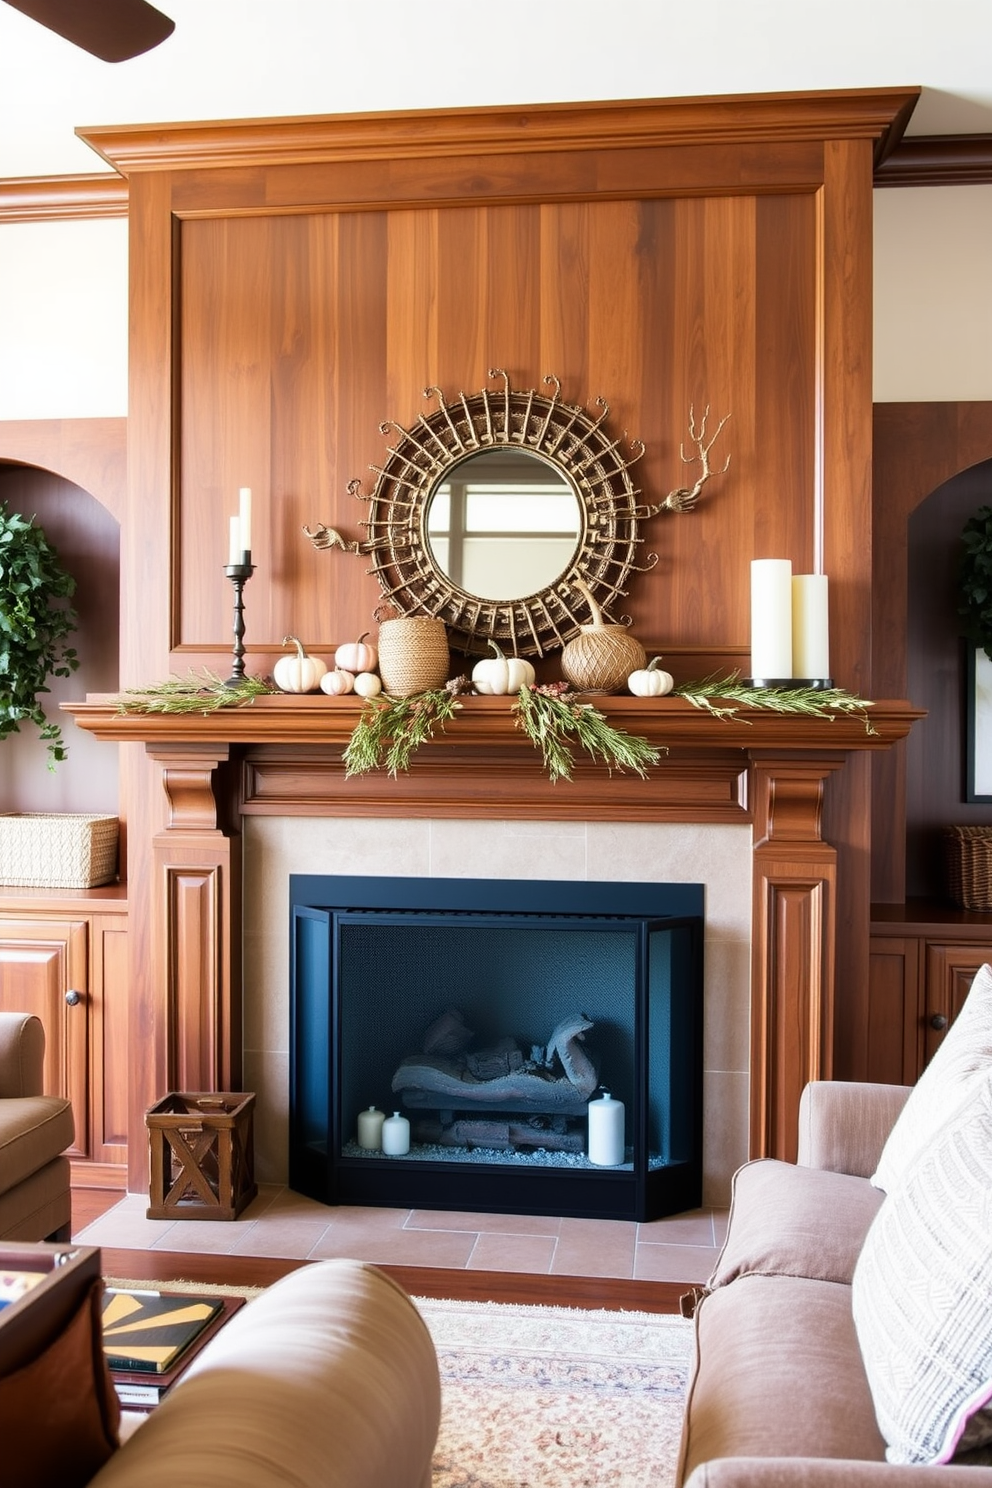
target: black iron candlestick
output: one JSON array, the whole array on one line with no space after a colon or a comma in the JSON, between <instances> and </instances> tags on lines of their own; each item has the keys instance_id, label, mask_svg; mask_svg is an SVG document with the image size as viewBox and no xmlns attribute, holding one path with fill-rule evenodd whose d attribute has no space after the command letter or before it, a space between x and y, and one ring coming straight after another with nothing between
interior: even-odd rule
<instances>
[{"instance_id":1,"label":"black iron candlestick","mask_svg":"<svg viewBox=\"0 0 992 1488\"><path fill-rule=\"evenodd\" d=\"M234 587L234 610L233 631L234 639L232 672L225 685L232 688L240 685L244 678L245 672L244 660L245 648L243 642L245 631L243 595L244 585L254 572L250 550L242 553L240 563L225 565L224 572Z\"/></svg>"}]
</instances>

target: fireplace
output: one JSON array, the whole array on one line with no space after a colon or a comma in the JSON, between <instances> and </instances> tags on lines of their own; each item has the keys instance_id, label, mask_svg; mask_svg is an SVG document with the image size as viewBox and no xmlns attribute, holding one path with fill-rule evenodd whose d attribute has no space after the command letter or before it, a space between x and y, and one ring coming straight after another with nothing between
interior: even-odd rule
<instances>
[{"instance_id":1,"label":"fireplace","mask_svg":"<svg viewBox=\"0 0 992 1488\"><path fill-rule=\"evenodd\" d=\"M290 1186L323 1202L650 1220L700 1204L702 1184L702 884L619 883L292 875L290 882ZM403 1114L410 1123L410 1151L392 1155L360 1144L357 1117L371 1106ZM589 1101L602 1101L604 1087L623 1106L621 1151L609 1154L588 1145Z\"/></svg>"}]
</instances>

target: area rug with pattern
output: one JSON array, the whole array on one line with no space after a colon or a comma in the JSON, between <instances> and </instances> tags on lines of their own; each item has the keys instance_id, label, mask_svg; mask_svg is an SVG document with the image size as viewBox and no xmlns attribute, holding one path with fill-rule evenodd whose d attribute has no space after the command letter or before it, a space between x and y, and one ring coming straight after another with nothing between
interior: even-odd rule
<instances>
[{"instance_id":1,"label":"area rug with pattern","mask_svg":"<svg viewBox=\"0 0 992 1488\"><path fill-rule=\"evenodd\" d=\"M442 1420L434 1459L432 1488L668 1488L674 1481L692 1344L692 1325L678 1317L651 1313L437 1300L413 1298L435 1340L442 1386ZM255 1295L255 1289L175 1282L162 1285L169 1290ZM111 1285L141 1287L141 1283L114 1281Z\"/></svg>"},{"instance_id":2,"label":"area rug with pattern","mask_svg":"<svg viewBox=\"0 0 992 1488\"><path fill-rule=\"evenodd\" d=\"M640 1488L669 1488L674 1479L692 1343L691 1325L680 1318L655 1314L415 1299L434 1337L441 1372L443 1413L434 1465L433 1488Z\"/></svg>"}]
</instances>

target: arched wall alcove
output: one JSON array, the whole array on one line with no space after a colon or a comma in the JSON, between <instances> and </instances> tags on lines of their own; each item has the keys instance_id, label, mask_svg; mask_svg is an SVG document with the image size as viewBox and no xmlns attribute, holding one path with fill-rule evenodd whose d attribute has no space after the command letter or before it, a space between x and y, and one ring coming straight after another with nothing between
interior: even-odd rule
<instances>
[{"instance_id":1,"label":"arched wall alcove","mask_svg":"<svg viewBox=\"0 0 992 1488\"><path fill-rule=\"evenodd\" d=\"M118 814L118 750L104 748L58 711L60 702L82 698L88 693L114 691L118 687L120 635L120 524L116 516L87 491L57 472L15 462L4 462L0 454L0 504L36 521L57 551L62 565L77 583L73 603L79 622L72 642L79 656L79 668L68 678L52 678L42 702L47 717L61 725L69 757L50 771L46 750L32 722L0 742L0 809L10 811L92 811Z\"/></svg>"},{"instance_id":2,"label":"arched wall alcove","mask_svg":"<svg viewBox=\"0 0 992 1488\"><path fill-rule=\"evenodd\" d=\"M965 652L958 613L958 571L962 550L960 535L966 521L979 507L992 503L992 458L961 471L929 493L910 515L908 525L907 580L907 629L909 697L929 711L907 740L907 896L941 899L945 894L939 831L950 824L992 824L992 806L966 803L964 790Z\"/></svg>"}]
</instances>

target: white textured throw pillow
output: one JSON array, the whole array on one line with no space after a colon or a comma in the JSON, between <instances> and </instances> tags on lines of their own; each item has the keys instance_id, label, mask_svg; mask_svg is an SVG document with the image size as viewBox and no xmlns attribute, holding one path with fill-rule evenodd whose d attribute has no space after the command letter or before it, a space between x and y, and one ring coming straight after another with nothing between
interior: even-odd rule
<instances>
[{"instance_id":1,"label":"white textured throw pillow","mask_svg":"<svg viewBox=\"0 0 992 1488\"><path fill-rule=\"evenodd\" d=\"M887 1442L887 1460L898 1463L946 1463L957 1453L992 1440L992 1072L988 1073L940 1130L905 1179L887 1196L869 1230L852 1278L854 1322L881 1433Z\"/></svg>"},{"instance_id":2,"label":"white textured throw pillow","mask_svg":"<svg viewBox=\"0 0 992 1488\"><path fill-rule=\"evenodd\" d=\"M876 1187L890 1193L938 1128L965 1097L974 1082L992 1070L992 968L986 963L977 972L960 1012L911 1093L886 1142L876 1170L869 1181Z\"/></svg>"}]
</instances>

